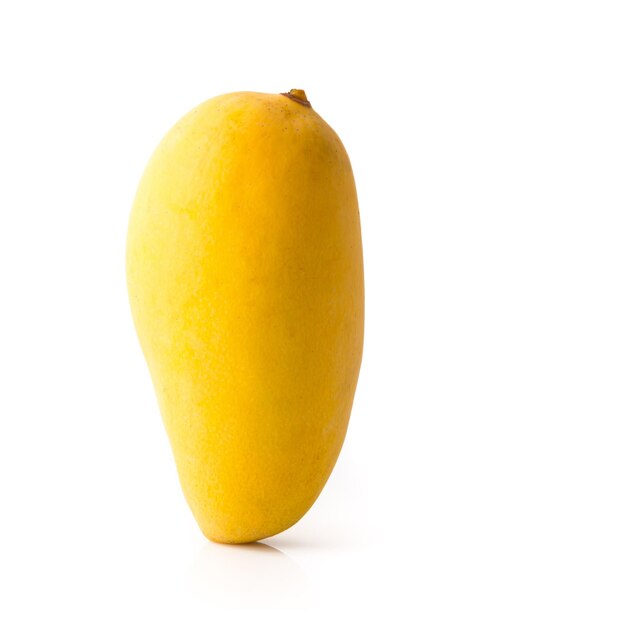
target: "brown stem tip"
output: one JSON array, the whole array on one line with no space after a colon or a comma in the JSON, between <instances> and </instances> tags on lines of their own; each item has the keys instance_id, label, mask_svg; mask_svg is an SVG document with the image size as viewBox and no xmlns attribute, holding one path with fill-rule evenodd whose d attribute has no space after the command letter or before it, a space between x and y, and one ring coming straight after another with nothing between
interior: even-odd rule
<instances>
[{"instance_id":1,"label":"brown stem tip","mask_svg":"<svg viewBox=\"0 0 626 626\"><path fill-rule=\"evenodd\" d=\"M280 93L283 95L293 100L298 103L307 107L311 107L311 103L308 100L305 91L301 89L292 89L287 93Z\"/></svg>"}]
</instances>

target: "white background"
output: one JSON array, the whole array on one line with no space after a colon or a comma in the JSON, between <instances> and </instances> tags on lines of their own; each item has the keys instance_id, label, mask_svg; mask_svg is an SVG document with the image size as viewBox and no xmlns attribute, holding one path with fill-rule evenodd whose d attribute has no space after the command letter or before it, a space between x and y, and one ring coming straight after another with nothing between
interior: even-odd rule
<instances>
[{"instance_id":1,"label":"white background","mask_svg":"<svg viewBox=\"0 0 626 626\"><path fill-rule=\"evenodd\" d=\"M626 619L626 11L623 2L275 2L8 2L0 4L0 622L7 624L361 623L367 615L382 624L623 624ZM234 90L278 92L303 87L318 112L338 131L351 156L360 198L366 269L366 346L350 428L337 468L315 506L295 528L253 547L223 547L204 540L185 504L127 304L124 267L125 232L132 199L145 163L161 137L178 118L206 98Z\"/></svg>"}]
</instances>

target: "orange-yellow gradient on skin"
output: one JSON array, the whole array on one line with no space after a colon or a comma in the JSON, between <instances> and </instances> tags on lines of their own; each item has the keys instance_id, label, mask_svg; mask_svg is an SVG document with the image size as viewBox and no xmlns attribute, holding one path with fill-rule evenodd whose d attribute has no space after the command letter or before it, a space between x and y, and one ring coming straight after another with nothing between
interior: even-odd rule
<instances>
[{"instance_id":1,"label":"orange-yellow gradient on skin","mask_svg":"<svg viewBox=\"0 0 626 626\"><path fill-rule=\"evenodd\" d=\"M293 525L312 506L332 471L346 434L362 356L364 312L363 269L358 204L350 161L338 136L306 102L304 92L293 90L305 99L249 92L233 93L210 99L182 118L167 134L154 153L141 180L131 214L127 242L127 282L135 326L150 371L186 499L204 535L215 541L227 543L251 542L275 534Z\"/></svg>"}]
</instances>

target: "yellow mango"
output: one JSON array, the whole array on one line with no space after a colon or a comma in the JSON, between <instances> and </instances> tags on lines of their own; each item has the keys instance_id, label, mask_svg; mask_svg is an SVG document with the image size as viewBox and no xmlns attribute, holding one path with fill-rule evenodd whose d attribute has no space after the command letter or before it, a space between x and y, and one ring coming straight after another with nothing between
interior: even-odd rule
<instances>
[{"instance_id":1,"label":"yellow mango","mask_svg":"<svg viewBox=\"0 0 626 626\"><path fill-rule=\"evenodd\" d=\"M362 356L364 303L362 251L357 196L349 158L339 138L310 105L301 89L286 94L234 93L210 99L187 114L166 134L146 167L132 209L127 240L127 282L134 323L147 362L173 452L184 495L203 533L212 540L225 543L251 542L281 532L299 520L313 504L333 469L346 434Z\"/></svg>"}]
</instances>

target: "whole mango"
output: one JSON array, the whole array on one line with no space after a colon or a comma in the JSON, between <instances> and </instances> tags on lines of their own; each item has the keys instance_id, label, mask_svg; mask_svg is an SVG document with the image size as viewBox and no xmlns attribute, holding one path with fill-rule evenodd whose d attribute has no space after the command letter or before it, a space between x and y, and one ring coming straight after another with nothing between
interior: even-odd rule
<instances>
[{"instance_id":1,"label":"whole mango","mask_svg":"<svg viewBox=\"0 0 626 626\"><path fill-rule=\"evenodd\" d=\"M234 93L210 99L187 114L166 134L146 167L132 209L127 240L127 283L135 326L148 365L186 499L204 535L217 542L248 543L284 531L304 515L319 495L335 464L346 433L361 362L364 320L363 262L357 196L349 158L339 138L310 105L301 89L284 94Z\"/></svg>"}]
</instances>

